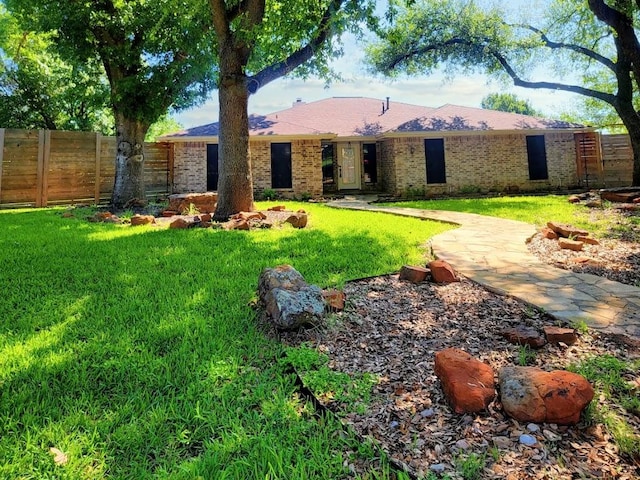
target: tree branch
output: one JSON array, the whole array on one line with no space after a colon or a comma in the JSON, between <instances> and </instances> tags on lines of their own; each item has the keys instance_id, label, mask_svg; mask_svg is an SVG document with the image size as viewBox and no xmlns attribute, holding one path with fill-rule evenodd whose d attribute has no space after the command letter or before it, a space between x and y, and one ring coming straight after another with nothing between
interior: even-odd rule
<instances>
[{"instance_id":1,"label":"tree branch","mask_svg":"<svg viewBox=\"0 0 640 480\"><path fill-rule=\"evenodd\" d=\"M545 46L551 49L567 49L583 55L602 64L614 72L615 66L614 62L592 50L582 46L573 44L568 44L560 42L555 42L549 39L546 33L539 29L533 26L524 24L509 25L510 26L518 27L529 30L537 34L543 42Z\"/></svg>"},{"instance_id":2,"label":"tree branch","mask_svg":"<svg viewBox=\"0 0 640 480\"><path fill-rule=\"evenodd\" d=\"M344 0L333 0L324 12L315 35L307 44L291 54L284 60L269 66L247 79L247 88L250 94L256 93L259 89L272 81L289 73L313 57L316 51L331 35L331 27L334 16L341 8Z\"/></svg>"},{"instance_id":3,"label":"tree branch","mask_svg":"<svg viewBox=\"0 0 640 480\"><path fill-rule=\"evenodd\" d=\"M569 85L556 82L548 82L542 81L538 82L526 81L519 76L504 57L499 52L489 52L500 64L505 72L510 76L513 81L514 85L526 88L560 90L579 94L601 100L615 107L618 99L615 95L576 85Z\"/></svg>"}]
</instances>

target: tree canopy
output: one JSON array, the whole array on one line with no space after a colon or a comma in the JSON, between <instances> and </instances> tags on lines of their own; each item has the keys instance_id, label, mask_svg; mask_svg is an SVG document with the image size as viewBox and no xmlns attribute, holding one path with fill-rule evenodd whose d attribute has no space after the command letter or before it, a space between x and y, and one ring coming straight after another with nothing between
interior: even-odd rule
<instances>
[{"instance_id":1,"label":"tree canopy","mask_svg":"<svg viewBox=\"0 0 640 480\"><path fill-rule=\"evenodd\" d=\"M100 64L96 62L65 62L55 50L50 33L39 33L23 29L12 15L0 3L0 125L7 128L39 129L37 128L98 131L106 134L113 132L113 120L109 106L108 85Z\"/></svg>"},{"instance_id":2,"label":"tree canopy","mask_svg":"<svg viewBox=\"0 0 640 480\"><path fill-rule=\"evenodd\" d=\"M551 0L537 24L531 24L508 17L503 10L495 7L483 8L471 1L453 0L417 0L408 8L401 8L395 22L386 28L379 41L370 47L368 55L374 69L387 75L429 73L443 64L450 74L479 71L511 80L516 86L568 91L609 104L613 107L629 132L634 150L634 165L633 184L640 185L640 116L634 107L634 99L638 97L640 77L640 43L636 35L640 4L631 0L617 0L613 3L602 0ZM556 74L544 80L533 79L533 74L540 65ZM561 79L569 72L579 72L580 80L574 83L566 82ZM606 80L599 82L590 81L593 77Z\"/></svg>"},{"instance_id":3,"label":"tree canopy","mask_svg":"<svg viewBox=\"0 0 640 480\"><path fill-rule=\"evenodd\" d=\"M540 116L540 113L535 110L529 103L528 100L518 98L515 94L505 93L491 93L484 97L481 102L481 108L486 109L495 110L534 116Z\"/></svg>"},{"instance_id":4,"label":"tree canopy","mask_svg":"<svg viewBox=\"0 0 640 480\"><path fill-rule=\"evenodd\" d=\"M104 69L109 87L109 101L113 111L117 144L116 165L112 202L117 208L135 199L144 199L144 139L150 125L167 112L169 107L177 109L189 106L205 98L207 92L213 87L214 39L210 36L208 4L204 0L187 2L180 0L96 0L81 2L70 0L6 0L6 4L23 29L48 34L62 59L74 65L100 63Z\"/></svg>"}]
</instances>

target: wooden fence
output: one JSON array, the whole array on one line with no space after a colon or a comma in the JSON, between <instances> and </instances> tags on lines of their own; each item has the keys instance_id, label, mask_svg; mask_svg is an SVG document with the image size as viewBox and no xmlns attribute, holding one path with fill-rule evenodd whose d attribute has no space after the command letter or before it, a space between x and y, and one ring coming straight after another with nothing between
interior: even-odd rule
<instances>
[{"instance_id":1,"label":"wooden fence","mask_svg":"<svg viewBox=\"0 0 640 480\"><path fill-rule=\"evenodd\" d=\"M103 203L110 199L114 183L116 146L115 137L107 137L96 133L38 130L0 129L0 206L45 206L55 204L80 202ZM145 143L145 177L147 197L169 193L171 182L171 150L169 145L158 143Z\"/></svg>"},{"instance_id":2,"label":"wooden fence","mask_svg":"<svg viewBox=\"0 0 640 480\"><path fill-rule=\"evenodd\" d=\"M632 184L633 162L633 153L629 136L626 134L619 134L617 135L601 135L601 142L604 176L604 184L608 187L615 187L628 186Z\"/></svg>"}]
</instances>

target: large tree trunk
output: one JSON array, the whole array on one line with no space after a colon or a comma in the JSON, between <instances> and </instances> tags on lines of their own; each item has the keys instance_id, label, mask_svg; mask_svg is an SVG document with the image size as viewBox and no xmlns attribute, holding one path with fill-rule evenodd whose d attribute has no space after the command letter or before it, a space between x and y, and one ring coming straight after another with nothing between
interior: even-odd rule
<instances>
[{"instance_id":1,"label":"large tree trunk","mask_svg":"<svg viewBox=\"0 0 640 480\"><path fill-rule=\"evenodd\" d=\"M633 153L633 167L632 186L640 186L640 116L635 110L632 103L629 101L620 101L615 105L616 110L627 130L630 137Z\"/></svg>"},{"instance_id":2,"label":"large tree trunk","mask_svg":"<svg viewBox=\"0 0 640 480\"><path fill-rule=\"evenodd\" d=\"M144 141L149 125L134 119L128 118L121 114L116 114L116 138L117 146L115 179L111 202L114 207L121 208L131 201L136 199L145 200L145 186L143 173L144 165L144 155L143 151Z\"/></svg>"},{"instance_id":3,"label":"large tree trunk","mask_svg":"<svg viewBox=\"0 0 640 480\"><path fill-rule=\"evenodd\" d=\"M227 58L221 58L220 67L221 71L218 95L219 99L219 164L218 201L214 219L220 221L226 220L229 216L242 211L253 211L253 186L249 153L248 95L246 83L246 76L242 73L243 67L239 58L234 58L234 52L226 52Z\"/></svg>"}]
</instances>

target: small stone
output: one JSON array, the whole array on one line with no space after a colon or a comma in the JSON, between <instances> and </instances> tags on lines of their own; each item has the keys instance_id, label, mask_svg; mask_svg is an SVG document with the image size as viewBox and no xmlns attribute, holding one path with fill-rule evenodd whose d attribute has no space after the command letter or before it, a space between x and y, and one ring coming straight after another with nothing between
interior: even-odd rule
<instances>
[{"instance_id":1,"label":"small stone","mask_svg":"<svg viewBox=\"0 0 640 480\"><path fill-rule=\"evenodd\" d=\"M274 206L267 209L267 211L270 211L281 212L286 210L286 207L283 205L276 205L278 206Z\"/></svg>"},{"instance_id":2,"label":"small stone","mask_svg":"<svg viewBox=\"0 0 640 480\"><path fill-rule=\"evenodd\" d=\"M73 218L74 216L74 214L70 211L66 211L62 214L62 218Z\"/></svg>"},{"instance_id":3,"label":"small stone","mask_svg":"<svg viewBox=\"0 0 640 480\"><path fill-rule=\"evenodd\" d=\"M426 409L420 412L420 415L424 418L430 418L434 416L435 414L435 412L433 408L428 408L430 409Z\"/></svg>"},{"instance_id":4,"label":"small stone","mask_svg":"<svg viewBox=\"0 0 640 480\"><path fill-rule=\"evenodd\" d=\"M581 199L578 195L572 195L568 197L567 201L570 203L578 203L582 200Z\"/></svg>"},{"instance_id":5,"label":"small stone","mask_svg":"<svg viewBox=\"0 0 640 480\"><path fill-rule=\"evenodd\" d=\"M519 438L519 442L522 444L526 446L532 446L536 445L537 441L537 440L534 436L526 434L522 434Z\"/></svg>"},{"instance_id":6,"label":"small stone","mask_svg":"<svg viewBox=\"0 0 640 480\"><path fill-rule=\"evenodd\" d=\"M458 440L455 445L456 445L457 448L463 450L468 450L470 447L470 445L466 440L462 439L463 440Z\"/></svg>"},{"instance_id":7,"label":"small stone","mask_svg":"<svg viewBox=\"0 0 640 480\"><path fill-rule=\"evenodd\" d=\"M561 249L566 249L574 251L582 251L582 250L584 246L584 242L573 240L572 240L565 238L561 238L558 240L558 244Z\"/></svg>"},{"instance_id":8,"label":"small stone","mask_svg":"<svg viewBox=\"0 0 640 480\"><path fill-rule=\"evenodd\" d=\"M540 431L540 427L536 424L534 423L530 423L527 425L527 429L529 432L536 433Z\"/></svg>"},{"instance_id":9,"label":"small stone","mask_svg":"<svg viewBox=\"0 0 640 480\"><path fill-rule=\"evenodd\" d=\"M406 265L401 268L399 275L399 279L408 281L412 283L419 283L423 282L426 278L429 271L428 269L418 266L410 266Z\"/></svg>"},{"instance_id":10,"label":"small stone","mask_svg":"<svg viewBox=\"0 0 640 480\"><path fill-rule=\"evenodd\" d=\"M509 438L505 436L497 436L492 438L492 441L495 446L500 449L509 449L511 448L513 443L510 438Z\"/></svg>"},{"instance_id":11,"label":"small stone","mask_svg":"<svg viewBox=\"0 0 640 480\"><path fill-rule=\"evenodd\" d=\"M165 210L161 212L161 216L164 217L170 217L175 216L179 214L179 212L172 210Z\"/></svg>"},{"instance_id":12,"label":"small stone","mask_svg":"<svg viewBox=\"0 0 640 480\"><path fill-rule=\"evenodd\" d=\"M592 200L586 201L584 205L589 208L601 208L602 206L602 201L598 199L596 199Z\"/></svg>"},{"instance_id":13,"label":"small stone","mask_svg":"<svg viewBox=\"0 0 640 480\"><path fill-rule=\"evenodd\" d=\"M441 464L436 464L430 465L429 469L433 472L437 473L441 473L445 471L446 469L446 465L439 463Z\"/></svg>"},{"instance_id":14,"label":"small stone","mask_svg":"<svg viewBox=\"0 0 640 480\"><path fill-rule=\"evenodd\" d=\"M389 428L394 429L398 428L399 426L399 422L395 421L393 421L389 424Z\"/></svg>"},{"instance_id":15,"label":"small stone","mask_svg":"<svg viewBox=\"0 0 640 480\"><path fill-rule=\"evenodd\" d=\"M561 436L549 430L545 429L543 432L544 437L548 440L554 442L560 441L562 438Z\"/></svg>"}]
</instances>

